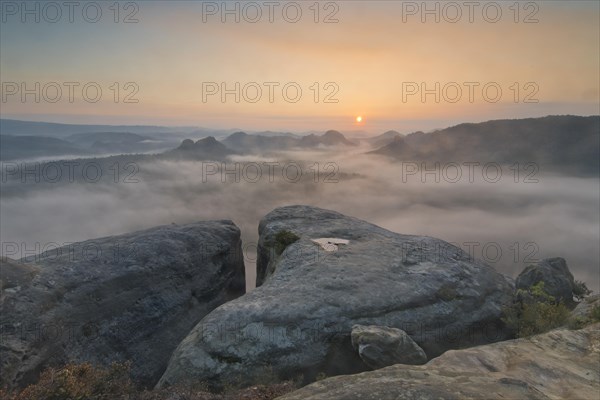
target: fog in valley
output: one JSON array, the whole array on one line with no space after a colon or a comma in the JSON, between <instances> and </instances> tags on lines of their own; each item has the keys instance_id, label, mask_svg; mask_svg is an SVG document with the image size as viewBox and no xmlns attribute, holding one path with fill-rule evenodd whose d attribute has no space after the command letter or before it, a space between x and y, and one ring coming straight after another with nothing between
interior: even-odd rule
<instances>
[{"instance_id":1,"label":"fog in valley","mask_svg":"<svg viewBox=\"0 0 600 400\"><path fill-rule=\"evenodd\" d=\"M356 0L350 1L0 1L0 399L267 400L444 398L563 399L598 398L600 380L600 2L578 0L485 2Z\"/></svg>"},{"instance_id":2,"label":"fog in valley","mask_svg":"<svg viewBox=\"0 0 600 400\"><path fill-rule=\"evenodd\" d=\"M400 233L434 236L455 244L504 273L514 277L527 265L548 257L564 257L577 280L585 281L594 292L600 289L597 271L599 263L599 185L597 177L572 177L542 170L526 170L525 161L517 168L502 165L500 177L497 168L470 167L462 163L426 164L426 171L417 171L414 163L404 163L365 153L370 149L364 144L348 150L329 149L273 152L267 156L235 155L219 162L141 158L132 158L133 165L119 164L120 174L113 180L114 171L104 167L102 172L112 178L95 183L90 179L82 179L77 168L73 183L64 178L52 183L50 168L40 184L24 184L19 179L3 182L1 217L2 255L16 259L72 242L129 232L164 224L183 224L202 220L231 219L241 228L245 255L247 289L255 286L255 263L259 219L276 207L294 204L305 204L335 210ZM485 166L486 160L471 160Z\"/></svg>"}]
</instances>

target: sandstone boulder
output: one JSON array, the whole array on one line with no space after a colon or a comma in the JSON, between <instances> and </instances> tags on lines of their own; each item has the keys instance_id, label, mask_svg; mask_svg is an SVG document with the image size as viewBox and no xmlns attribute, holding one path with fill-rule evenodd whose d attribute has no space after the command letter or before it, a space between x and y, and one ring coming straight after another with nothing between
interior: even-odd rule
<instances>
[{"instance_id":1,"label":"sandstone boulder","mask_svg":"<svg viewBox=\"0 0 600 400\"><path fill-rule=\"evenodd\" d=\"M427 357L425 353L410 337L407 333L399 329L379 326L372 326L356 325L352 328L351 335L351 341L353 346L358 353L361 359L372 369L377 369L396 364L406 364L417 365L427 363Z\"/></svg>"},{"instance_id":2,"label":"sandstone boulder","mask_svg":"<svg viewBox=\"0 0 600 400\"><path fill-rule=\"evenodd\" d=\"M536 264L526 267L517 278L515 283L517 289L527 290L541 281L544 281L544 290L556 299L571 303L573 300L574 278L569 269L564 258L557 257L542 260Z\"/></svg>"},{"instance_id":3,"label":"sandstone boulder","mask_svg":"<svg viewBox=\"0 0 600 400\"><path fill-rule=\"evenodd\" d=\"M34 382L42 368L71 361L106 365L112 362L131 361L134 379L147 385L154 385L163 372L174 349L200 319L213 309L245 292L244 270L239 229L231 221L211 221L179 226L171 225L123 235L85 241L49 250L41 255L18 261L4 259L0 267L2 284L0 312L2 376L0 386L14 387Z\"/></svg>"},{"instance_id":4,"label":"sandstone boulder","mask_svg":"<svg viewBox=\"0 0 600 400\"><path fill-rule=\"evenodd\" d=\"M502 307L511 302L514 288L511 282L486 264L473 260L461 249L435 238L398 234L360 220L332 211L306 206L289 206L276 209L263 218L260 224L257 269L257 288L244 296L221 306L205 317L179 345L158 385L162 387L179 382L206 382L218 388L227 385L246 385L269 378L274 381L302 377L305 382L313 381L317 374L337 375L363 371L368 369L352 346L350 334L353 325L381 325L404 330L425 352L429 359L450 349L503 340L508 336L500 320ZM322 238L345 240L335 251L326 251L312 240Z\"/></svg>"}]
</instances>

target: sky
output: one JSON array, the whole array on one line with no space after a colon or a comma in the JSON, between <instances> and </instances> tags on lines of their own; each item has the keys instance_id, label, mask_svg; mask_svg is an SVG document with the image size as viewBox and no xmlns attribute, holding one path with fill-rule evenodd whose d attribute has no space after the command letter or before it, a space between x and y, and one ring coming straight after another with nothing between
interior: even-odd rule
<instances>
[{"instance_id":1,"label":"sky","mask_svg":"<svg viewBox=\"0 0 600 400\"><path fill-rule=\"evenodd\" d=\"M476 122L490 119L532 117L556 114L594 115L600 113L600 1L569 2L549 1L527 2L427 2L382 1L214 2L185 1L177 2L155 1L121 2L81 2L71 10L61 2L3 2L0 32L0 76L2 83L1 118L74 123L189 125L205 127L295 131L334 129L378 133L392 128L401 132L441 128L461 122Z\"/></svg>"}]
</instances>

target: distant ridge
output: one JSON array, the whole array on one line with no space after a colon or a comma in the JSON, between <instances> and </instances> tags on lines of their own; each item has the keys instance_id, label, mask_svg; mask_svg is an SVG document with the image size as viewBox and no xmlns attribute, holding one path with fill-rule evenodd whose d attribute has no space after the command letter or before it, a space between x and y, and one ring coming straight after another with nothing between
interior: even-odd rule
<instances>
[{"instance_id":1,"label":"distant ridge","mask_svg":"<svg viewBox=\"0 0 600 400\"><path fill-rule=\"evenodd\" d=\"M502 164L525 163L536 163L540 168L575 174L599 175L600 127L600 116L548 116L539 118L494 120L480 123L465 123L429 133L417 132L404 136L397 136L389 143L369 153L386 156L403 161L462 162L470 161L483 163L492 162Z\"/></svg>"},{"instance_id":2,"label":"distant ridge","mask_svg":"<svg viewBox=\"0 0 600 400\"><path fill-rule=\"evenodd\" d=\"M180 146L162 154L169 158L175 157L178 158L204 160L220 160L230 155L236 154L236 152L230 149L222 143L217 141L214 137L211 136L195 141L190 139L184 139Z\"/></svg>"},{"instance_id":3,"label":"distant ridge","mask_svg":"<svg viewBox=\"0 0 600 400\"><path fill-rule=\"evenodd\" d=\"M300 146L305 147L330 146L355 146L356 144L346 139L344 135L338 131L333 130L329 130L321 136L310 134L312 135L305 136L300 139Z\"/></svg>"},{"instance_id":4,"label":"distant ridge","mask_svg":"<svg viewBox=\"0 0 600 400\"><path fill-rule=\"evenodd\" d=\"M278 150L287 150L338 146L355 146L356 144L346 139L344 135L334 130L330 130L321 135L310 134L306 136L296 137L288 135L272 136L265 136L253 134L248 134L244 132L236 132L221 141L231 148L244 153L255 153Z\"/></svg>"},{"instance_id":5,"label":"distant ridge","mask_svg":"<svg viewBox=\"0 0 600 400\"><path fill-rule=\"evenodd\" d=\"M0 119L0 132L4 135L26 135L45 136L66 137L73 134L82 133L121 132L139 133L158 132L171 132L184 130L185 129L146 125L98 125L76 124L70 124L47 122L26 121L10 119Z\"/></svg>"},{"instance_id":6,"label":"distant ridge","mask_svg":"<svg viewBox=\"0 0 600 400\"><path fill-rule=\"evenodd\" d=\"M366 139L366 140L372 147L378 148L386 145L392 142L396 137L401 136L401 134L394 130L390 130L380 135Z\"/></svg>"}]
</instances>

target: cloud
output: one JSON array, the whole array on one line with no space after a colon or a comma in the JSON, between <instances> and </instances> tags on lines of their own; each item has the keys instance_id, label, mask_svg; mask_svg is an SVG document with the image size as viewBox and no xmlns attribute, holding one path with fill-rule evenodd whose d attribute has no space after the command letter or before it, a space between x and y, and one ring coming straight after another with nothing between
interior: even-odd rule
<instances>
[{"instance_id":1,"label":"cloud","mask_svg":"<svg viewBox=\"0 0 600 400\"><path fill-rule=\"evenodd\" d=\"M599 227L599 184L597 180L560 176L538 176L539 183L515 183L507 168L505 178L496 183L489 183L480 178L453 183L435 180L433 175L411 175L403 178L401 165L380 158L357 154L360 149L351 154L330 153L325 151L289 152L267 157L239 157L225 165L216 164L222 171L207 175L207 165L200 162L144 161L139 163L138 183L69 183L23 187L19 184L3 185L1 234L3 243L17 243L28 251L48 243L64 243L123 233L163 224L180 224L202 220L231 219L241 228L246 255L248 287L254 287L255 247L258 238L257 228L260 218L276 207L292 204L307 204L331 209L363 219L398 233L434 236L456 244L475 257L491 264L502 273L515 276L528 264L537 259L560 256L566 258L576 279L583 280L596 292L600 289L597 268L600 262L597 244L600 240ZM269 163L275 160L280 164L269 171ZM257 168L262 168L259 178Z\"/></svg>"}]
</instances>

